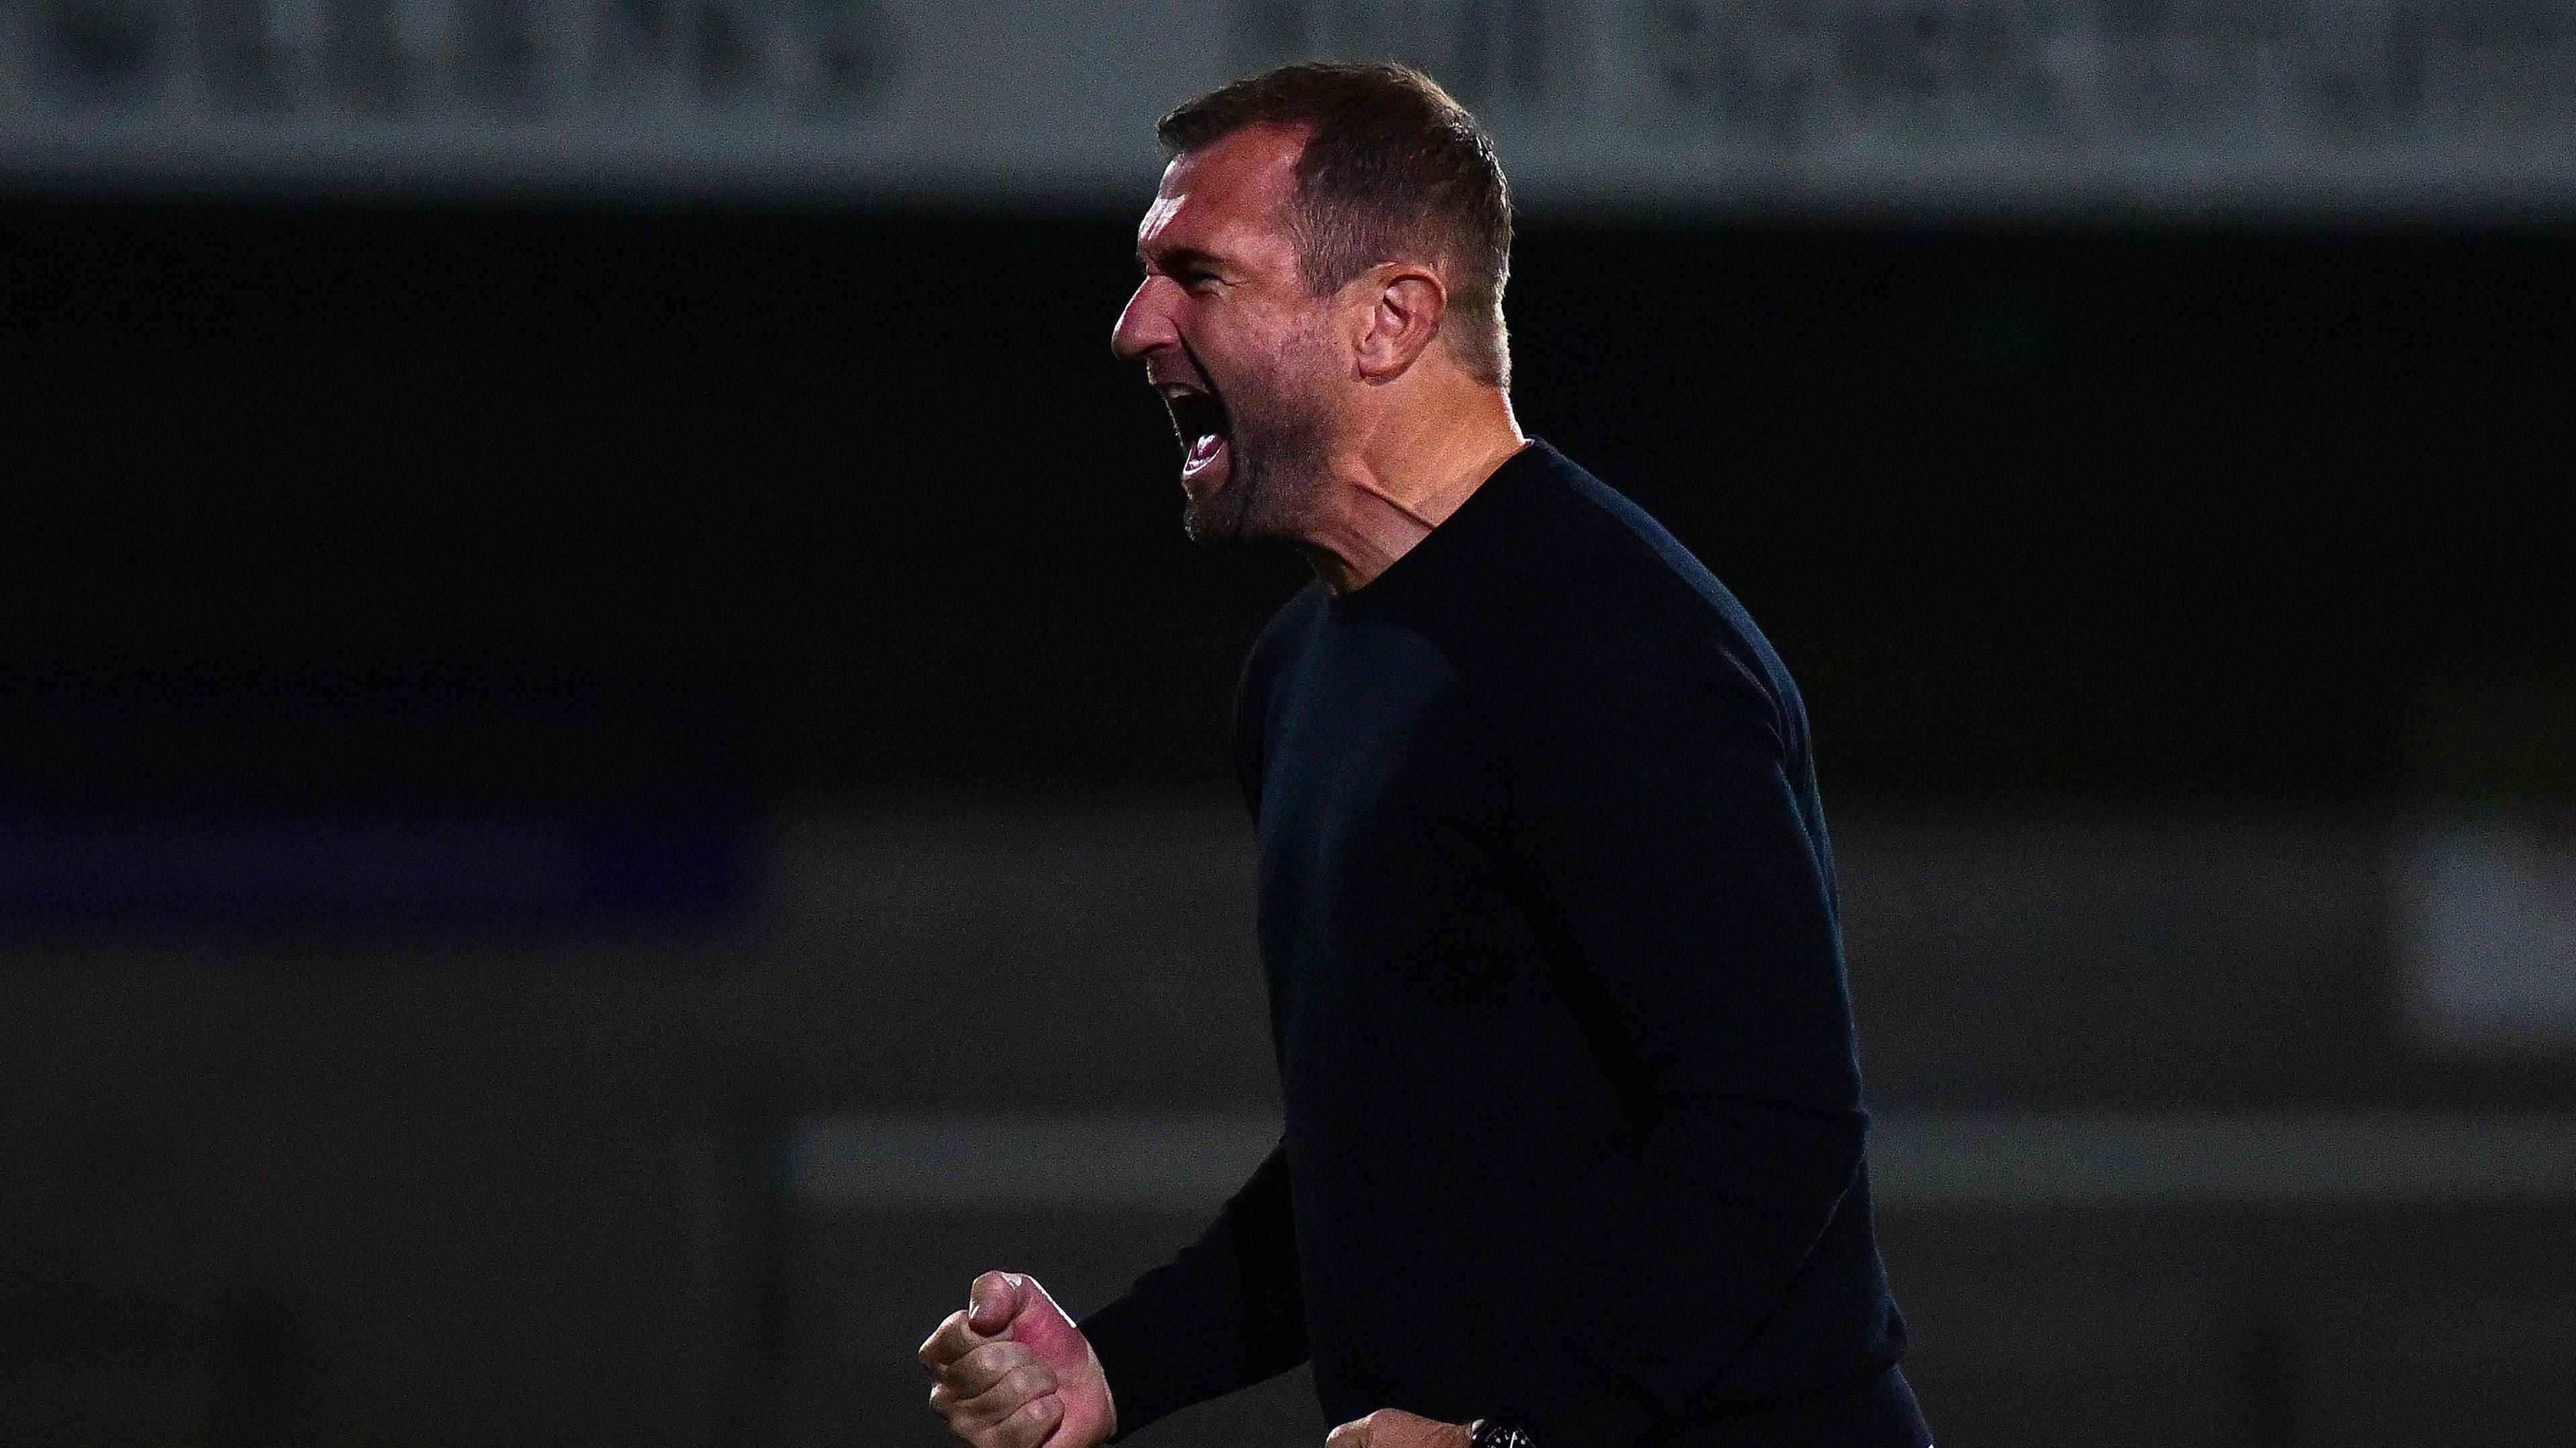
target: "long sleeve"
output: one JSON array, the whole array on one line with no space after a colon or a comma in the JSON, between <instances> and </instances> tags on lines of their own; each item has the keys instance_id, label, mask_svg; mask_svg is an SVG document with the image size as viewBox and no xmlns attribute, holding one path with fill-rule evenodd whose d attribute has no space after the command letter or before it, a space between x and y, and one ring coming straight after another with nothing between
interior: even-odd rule
<instances>
[{"instance_id":1,"label":"long sleeve","mask_svg":"<svg viewBox=\"0 0 2576 1448\"><path fill-rule=\"evenodd\" d=\"M1260 837L1257 920L1292 1150L1307 1346L1326 1422L1394 1407L1457 1423L1479 1416L1519 1423L1545 1448L1652 1448L1793 1439L1856 1448L1921 1448L1929 1440L1900 1371L1905 1335L1874 1242L1860 1086L1822 804L1797 687L1739 601L1648 514L1535 441L1366 586L1332 595L1311 584L1266 629L1239 698L1235 757ZM1199 1316L1240 1342L1230 1304ZM1198 1371L1192 1389L1240 1381L1245 1372Z\"/></svg>"},{"instance_id":2,"label":"long sleeve","mask_svg":"<svg viewBox=\"0 0 2576 1448\"><path fill-rule=\"evenodd\" d=\"M1497 738L1508 795L1505 855L1558 979L1621 1093L1626 1139L1533 1201L1539 1239L1562 1247L1531 1269L1521 1410L1538 1442L1605 1448L1658 1441L1746 1349L1816 1248L1860 1169L1865 1124L1833 898L1831 857L1816 813L1796 696L1767 688L1763 657L1716 632L1687 636L1611 602L1559 612L1532 643L1522 692L1503 707Z\"/></svg>"},{"instance_id":3,"label":"long sleeve","mask_svg":"<svg viewBox=\"0 0 2576 1448\"><path fill-rule=\"evenodd\" d=\"M1201 1236L1169 1262L1143 1273L1126 1294L1085 1317L1078 1324L1100 1359L1115 1402L1119 1430L1114 1442L1175 1411L1257 1383L1306 1361L1308 1351L1285 1147L1274 1149Z\"/></svg>"}]
</instances>

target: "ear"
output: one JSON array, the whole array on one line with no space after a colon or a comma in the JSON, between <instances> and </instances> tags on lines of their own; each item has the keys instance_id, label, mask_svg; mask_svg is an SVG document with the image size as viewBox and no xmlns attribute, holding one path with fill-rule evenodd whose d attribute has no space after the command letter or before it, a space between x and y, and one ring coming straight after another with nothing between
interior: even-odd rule
<instances>
[{"instance_id":1,"label":"ear","mask_svg":"<svg viewBox=\"0 0 2576 1448\"><path fill-rule=\"evenodd\" d=\"M1362 320L1356 351L1359 373L1364 381L1390 380L1410 368L1440 331L1446 308L1446 288L1436 273L1415 263L1387 263L1373 269L1354 285L1362 288L1370 309Z\"/></svg>"}]
</instances>

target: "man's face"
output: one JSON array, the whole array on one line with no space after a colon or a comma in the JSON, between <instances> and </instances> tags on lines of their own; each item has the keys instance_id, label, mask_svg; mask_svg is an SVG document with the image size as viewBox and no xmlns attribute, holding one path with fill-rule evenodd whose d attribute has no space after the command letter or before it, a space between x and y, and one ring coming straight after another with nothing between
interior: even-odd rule
<instances>
[{"instance_id":1,"label":"man's face","mask_svg":"<svg viewBox=\"0 0 2576 1448\"><path fill-rule=\"evenodd\" d=\"M1116 324L1112 349L1145 364L1148 383L1166 399L1183 451L1185 526L1194 541L1211 545L1296 536L1319 486L1335 418L1335 382L1343 370L1331 332L1332 300L1310 296L1287 220L1301 135L1275 127L1248 127L1171 163L1139 231L1139 259L1147 274Z\"/></svg>"}]
</instances>

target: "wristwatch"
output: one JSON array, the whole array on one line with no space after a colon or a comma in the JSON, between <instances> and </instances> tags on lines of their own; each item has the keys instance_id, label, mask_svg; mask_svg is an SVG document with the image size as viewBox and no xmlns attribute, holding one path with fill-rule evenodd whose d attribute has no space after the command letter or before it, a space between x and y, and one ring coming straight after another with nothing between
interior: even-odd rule
<instances>
[{"instance_id":1,"label":"wristwatch","mask_svg":"<svg viewBox=\"0 0 2576 1448\"><path fill-rule=\"evenodd\" d=\"M1471 1437L1470 1448L1535 1448L1528 1436L1519 1428L1494 1422L1488 1419L1477 1419L1468 1425Z\"/></svg>"}]
</instances>

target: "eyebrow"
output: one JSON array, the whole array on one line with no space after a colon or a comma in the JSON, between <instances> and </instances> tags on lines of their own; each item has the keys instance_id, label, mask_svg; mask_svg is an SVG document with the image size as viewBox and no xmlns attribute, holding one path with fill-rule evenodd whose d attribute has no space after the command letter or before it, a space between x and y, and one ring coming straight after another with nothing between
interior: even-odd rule
<instances>
[{"instance_id":1,"label":"eyebrow","mask_svg":"<svg viewBox=\"0 0 2576 1448\"><path fill-rule=\"evenodd\" d=\"M1223 270L1223 259L1214 254L1195 247L1182 246L1163 249L1162 260L1170 267L1186 267L1212 271ZM1136 254L1139 267L1149 271L1154 268L1154 261L1141 246Z\"/></svg>"}]
</instances>

